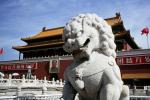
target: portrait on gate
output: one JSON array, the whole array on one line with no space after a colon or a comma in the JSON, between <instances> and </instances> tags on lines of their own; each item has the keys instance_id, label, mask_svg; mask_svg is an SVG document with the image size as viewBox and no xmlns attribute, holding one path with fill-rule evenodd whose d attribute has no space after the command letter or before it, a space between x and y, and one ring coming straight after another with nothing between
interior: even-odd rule
<instances>
[{"instance_id":1,"label":"portrait on gate","mask_svg":"<svg viewBox=\"0 0 150 100\"><path fill-rule=\"evenodd\" d=\"M49 68L49 73L58 73L59 71L59 60L55 59L51 60L50 59Z\"/></svg>"}]
</instances>

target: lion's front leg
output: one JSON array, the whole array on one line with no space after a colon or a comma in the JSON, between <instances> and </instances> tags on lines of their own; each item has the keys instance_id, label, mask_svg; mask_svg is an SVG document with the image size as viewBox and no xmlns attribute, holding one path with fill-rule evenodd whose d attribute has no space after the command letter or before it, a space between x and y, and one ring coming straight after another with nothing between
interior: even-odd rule
<instances>
[{"instance_id":1,"label":"lion's front leg","mask_svg":"<svg viewBox=\"0 0 150 100\"><path fill-rule=\"evenodd\" d=\"M101 92L100 92L100 100L120 100L119 98L120 98L120 88L118 88L119 87L113 84L108 84L106 85L101 89ZM123 99L123 100L126 100L126 99ZM122 100L122 99L121 100Z\"/></svg>"},{"instance_id":2,"label":"lion's front leg","mask_svg":"<svg viewBox=\"0 0 150 100\"><path fill-rule=\"evenodd\" d=\"M100 100L113 100L114 90L114 86L112 84L108 84L104 86L103 86L101 90L100 91Z\"/></svg>"},{"instance_id":3,"label":"lion's front leg","mask_svg":"<svg viewBox=\"0 0 150 100\"><path fill-rule=\"evenodd\" d=\"M129 87L127 85L123 85L122 91L121 94L120 100L129 100Z\"/></svg>"},{"instance_id":4,"label":"lion's front leg","mask_svg":"<svg viewBox=\"0 0 150 100\"><path fill-rule=\"evenodd\" d=\"M110 68L104 70L102 84L103 84L102 89L100 95L100 100L119 100L122 89L122 81L118 80L118 79L115 74L113 68L110 67Z\"/></svg>"}]
</instances>

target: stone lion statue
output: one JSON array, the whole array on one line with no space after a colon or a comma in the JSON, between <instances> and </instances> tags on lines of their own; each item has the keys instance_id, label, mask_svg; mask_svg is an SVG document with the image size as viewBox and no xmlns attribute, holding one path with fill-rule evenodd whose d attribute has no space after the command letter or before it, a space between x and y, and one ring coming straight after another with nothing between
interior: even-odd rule
<instances>
[{"instance_id":1,"label":"stone lion statue","mask_svg":"<svg viewBox=\"0 0 150 100\"><path fill-rule=\"evenodd\" d=\"M65 43L63 47L66 52L72 53L74 58L74 62L67 68L64 75L65 81L65 83L63 91L63 97L61 97L65 100L77 100L129 100L129 88L123 84L121 77L120 70L115 60L116 54L115 50L116 46L114 42L114 36L112 31L111 26L109 26L105 20L95 14L81 14L71 19L66 25L64 29L64 33L62 37Z\"/></svg>"}]
</instances>

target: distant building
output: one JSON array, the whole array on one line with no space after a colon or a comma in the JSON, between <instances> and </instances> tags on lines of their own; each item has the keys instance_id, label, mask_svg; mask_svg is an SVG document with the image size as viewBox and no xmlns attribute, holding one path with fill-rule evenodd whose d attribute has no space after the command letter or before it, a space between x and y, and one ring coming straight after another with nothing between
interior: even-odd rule
<instances>
[{"instance_id":1,"label":"distant building","mask_svg":"<svg viewBox=\"0 0 150 100\"><path fill-rule=\"evenodd\" d=\"M12 48L18 51L23 54L23 58L25 59L27 58L51 56L59 55L60 56L68 54L63 50L62 45L65 43L62 40L62 36L64 28L65 27L61 27L50 29L46 29L46 27L44 27L41 32L37 34L34 36L29 37L25 38L21 38L21 40L22 40L28 44L24 46L16 46ZM123 23L123 22L119 13L117 13L116 16L111 18L105 19L112 28L113 32L115 36L115 41L117 45L117 51L128 50L135 49L139 49L139 48L132 37L131 38L130 31L125 29Z\"/></svg>"},{"instance_id":2,"label":"distant building","mask_svg":"<svg viewBox=\"0 0 150 100\"><path fill-rule=\"evenodd\" d=\"M64 43L61 38L61 37L63 33L64 27L53 28L51 29L46 29L46 27L44 27L41 32L33 36L25 38L21 38L21 41L22 40L28 44L24 46L13 46L13 49L19 51L19 60L14 61L10 61L0 62L0 72L2 72L6 75L11 74L14 72L20 73L20 75L25 74L27 71L27 66L32 66L32 74L37 75L37 78L42 78L46 75L48 79L54 78L53 77L57 79L63 78L63 73L67 66L71 63L73 59L71 54L66 53L63 49L62 46ZM115 36L115 42L117 46L117 56L116 60L121 69L122 77L126 84L135 85L133 84L142 85L150 85L150 49L144 50L140 49L133 39L130 34L130 31L125 29L123 22L119 13L118 14L117 12L115 17L105 19L112 28L113 32ZM23 59L21 59L21 55L23 55Z\"/></svg>"}]
</instances>

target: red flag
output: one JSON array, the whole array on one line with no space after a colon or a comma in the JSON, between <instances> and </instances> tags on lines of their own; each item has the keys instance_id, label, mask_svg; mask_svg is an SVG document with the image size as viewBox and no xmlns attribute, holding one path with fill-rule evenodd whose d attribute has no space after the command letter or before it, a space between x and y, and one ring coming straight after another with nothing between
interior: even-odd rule
<instances>
[{"instance_id":1,"label":"red flag","mask_svg":"<svg viewBox=\"0 0 150 100\"><path fill-rule=\"evenodd\" d=\"M148 35L149 33L149 28L147 27L145 28L143 28L141 32L142 32L141 35L145 34Z\"/></svg>"},{"instance_id":2,"label":"red flag","mask_svg":"<svg viewBox=\"0 0 150 100\"><path fill-rule=\"evenodd\" d=\"M1 56L4 52L3 48L1 48L0 50L0 54Z\"/></svg>"}]
</instances>

